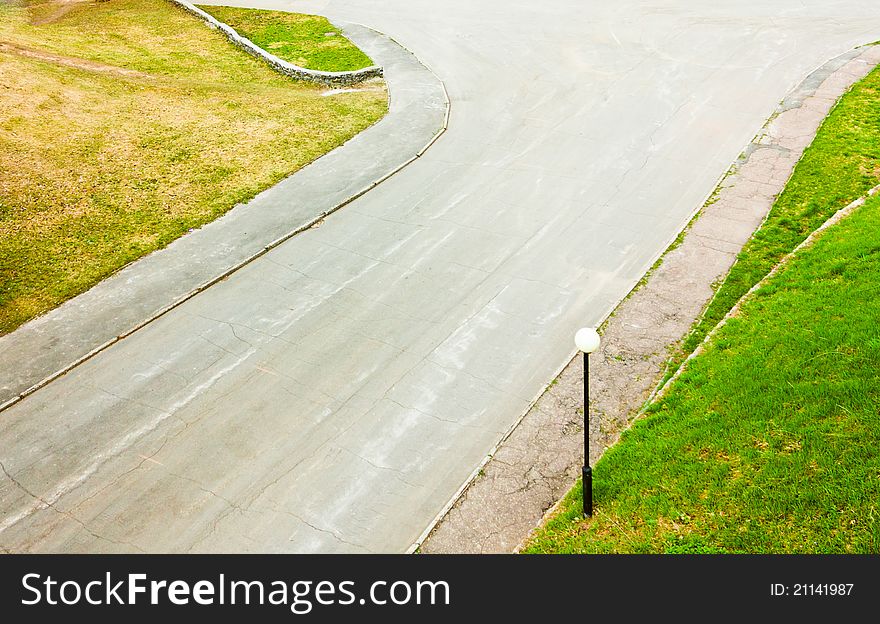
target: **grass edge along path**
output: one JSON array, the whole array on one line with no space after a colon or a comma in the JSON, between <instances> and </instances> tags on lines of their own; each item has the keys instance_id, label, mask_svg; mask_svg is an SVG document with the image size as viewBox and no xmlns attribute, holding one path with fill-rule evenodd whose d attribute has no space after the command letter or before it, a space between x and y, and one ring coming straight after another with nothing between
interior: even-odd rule
<instances>
[{"instance_id":1,"label":"grass edge along path","mask_svg":"<svg viewBox=\"0 0 880 624\"><path fill-rule=\"evenodd\" d=\"M330 23L325 17L271 10L196 4L198 8L231 27L256 45L281 59L307 69L336 72L359 70L370 66L374 63L368 56L343 36L341 30Z\"/></svg>"},{"instance_id":2,"label":"grass edge along path","mask_svg":"<svg viewBox=\"0 0 880 624\"><path fill-rule=\"evenodd\" d=\"M290 79L230 43L227 38L175 4L161 0L116 0L112 2L78 4L56 21L36 26L29 7L0 5L0 39L22 49L36 50L42 57L0 52L0 81L8 87L0 104L0 287L0 336L61 304L134 261L213 220L335 148L378 121L387 111L387 93L381 85L326 95L324 88ZM41 3L33 11L53 11L52 3Z\"/></svg>"},{"instance_id":3,"label":"grass edge along path","mask_svg":"<svg viewBox=\"0 0 880 624\"><path fill-rule=\"evenodd\" d=\"M742 302L742 312L718 329L669 389L597 464L594 475L598 505L593 521L580 520L581 482L577 483L524 545L521 552L880 552L880 532L876 528L880 466L868 450L876 445L878 387L870 372L880 364L880 338L873 326L865 327L878 287L871 282L880 267L855 265L875 262L880 246L879 224L880 199L874 197L841 223L833 226ZM841 98L794 171L765 225L790 230L787 240L802 243L809 235L792 226L833 214L852 189L870 189L880 154L880 97L876 96L880 73L876 69ZM795 224L779 206L822 176L824 165L832 184L842 177L849 182L841 188L821 188L800 205L804 208ZM792 298L790 281L805 266L821 266ZM861 358L860 364L831 370L813 364L826 358ZM837 291L817 300L809 291L849 278ZM858 340L842 340L840 334L859 326L864 330ZM761 257L769 271L790 249L776 246L776 263ZM843 141L849 149L836 156L825 151ZM818 347L808 353L791 350L797 344ZM849 246L849 253L834 253L834 244ZM828 318L822 304L840 307ZM740 257L755 249L757 233ZM856 457L855 462L837 463L839 457ZM828 440L840 443L830 455ZM855 175L845 169L856 162ZM721 319L738 300L721 312ZM818 205L823 196L831 205Z\"/></svg>"},{"instance_id":4,"label":"grass edge along path","mask_svg":"<svg viewBox=\"0 0 880 624\"><path fill-rule=\"evenodd\" d=\"M785 256L835 212L865 194L880 181L880 66L854 85L841 96L820 126L815 138L804 151L785 187L776 200L763 223L742 249L730 271L718 285L712 298L691 331L673 351L661 385L671 377L682 363L741 298Z\"/></svg>"},{"instance_id":5,"label":"grass edge along path","mask_svg":"<svg viewBox=\"0 0 880 624\"><path fill-rule=\"evenodd\" d=\"M595 515L591 521L581 520L581 482L568 493L551 516L527 542L522 552L810 553L880 552L880 456L874 451L880 444L880 378L880 334L875 323L880 307L880 197L875 195L800 251L770 279L742 302L739 314L730 318L705 344L705 351L691 360L675 383L594 467Z\"/></svg>"}]
</instances>

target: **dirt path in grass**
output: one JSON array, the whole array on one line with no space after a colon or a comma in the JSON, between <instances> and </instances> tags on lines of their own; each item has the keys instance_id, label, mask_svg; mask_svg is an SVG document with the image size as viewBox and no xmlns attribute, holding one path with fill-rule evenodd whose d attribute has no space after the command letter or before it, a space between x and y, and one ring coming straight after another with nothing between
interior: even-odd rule
<instances>
[{"instance_id":1,"label":"dirt path in grass","mask_svg":"<svg viewBox=\"0 0 880 624\"><path fill-rule=\"evenodd\" d=\"M89 1L87 0L59 0L61 1L50 3L58 5L58 8L54 11L32 22L33 25L39 26L49 24L59 20L73 9L77 5Z\"/></svg>"},{"instance_id":2,"label":"dirt path in grass","mask_svg":"<svg viewBox=\"0 0 880 624\"><path fill-rule=\"evenodd\" d=\"M82 70L106 73L120 76L153 79L152 75L138 71L79 58L60 55L22 46L7 42L0 41L0 53L14 54L23 57L32 58Z\"/></svg>"}]
</instances>

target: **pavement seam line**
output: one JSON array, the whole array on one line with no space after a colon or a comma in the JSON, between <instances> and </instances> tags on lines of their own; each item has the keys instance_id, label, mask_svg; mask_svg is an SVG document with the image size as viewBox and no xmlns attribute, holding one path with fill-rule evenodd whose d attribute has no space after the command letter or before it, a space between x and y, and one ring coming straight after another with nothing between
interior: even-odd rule
<instances>
[{"instance_id":1,"label":"pavement seam line","mask_svg":"<svg viewBox=\"0 0 880 624\"><path fill-rule=\"evenodd\" d=\"M758 282L743 295L720 321L707 334L701 342L694 350L680 365L676 372L665 382L658 386L633 418L625 430L631 428L632 424L641 418L649 408L665 396L673 383L685 370L689 362L703 352L710 341L730 319L736 316L741 308L759 288L763 286L796 257L800 251L816 242L824 231L836 224L865 204L868 199L880 193L880 184L870 189L867 193L836 212L812 232L797 247L787 254ZM557 500L543 515L539 527L555 515L566 497L562 497ZM513 552L519 553L531 536L527 534Z\"/></svg>"},{"instance_id":2,"label":"pavement seam line","mask_svg":"<svg viewBox=\"0 0 880 624\"><path fill-rule=\"evenodd\" d=\"M444 81L427 65L410 50L392 38L369 27L365 27L381 36L385 37L409 53L436 78L442 89L445 105L445 111L443 124L426 144L412 157L394 168L375 181L298 227L268 244L260 250L211 279L196 287L173 302L127 330L99 345L77 359L14 396L0 405L0 414L4 411L88 361L118 342L145 327L181 305L201 292L222 281L285 242L323 222L326 218L357 199L398 173L417 160L448 130L451 110L451 101ZM389 91L389 100L394 95ZM358 27L362 24L352 23Z\"/></svg>"},{"instance_id":3,"label":"pavement seam line","mask_svg":"<svg viewBox=\"0 0 880 624\"><path fill-rule=\"evenodd\" d=\"M880 185L876 185L865 194L837 211L818 227L814 230L798 245L779 260L766 275L757 282L743 295L736 302L733 306L715 326L711 329L700 343L693 351L681 364L674 374L653 393L639 412L636 418L642 415L647 409L665 396L668 392L672 384L686 369L689 362L705 351L706 347L731 318L737 317L743 305L751 299L755 292L764 286L793 260L799 255L802 250L813 245L827 229L835 225L865 204L867 200L880 193Z\"/></svg>"},{"instance_id":4,"label":"pavement seam line","mask_svg":"<svg viewBox=\"0 0 880 624\"><path fill-rule=\"evenodd\" d=\"M863 44L828 59L811 70L783 98L741 153L719 177L711 190L688 217L682 226L661 249L653 260L647 273L639 278L622 298L611 305L599 318L598 327L605 326L620 306L645 284L645 279L665 256L676 247L679 237L688 231L722 188L724 181L750 159L751 153L761 148L773 148L759 142L772 122L782 113L792 107L786 105L813 76L831 64L839 61L841 65L830 73L835 73L848 62L860 57L863 52L874 44ZM537 394L500 440L485 457L417 539L407 550L407 554L416 554L475 482L479 475L518 428L555 381L568 367L580 351L575 348L549 381ZM550 514L557 509L563 499L559 498L542 516L539 525L546 521ZM518 552L528 538L527 534L513 552ZM824 83L823 79L804 99L813 95L816 89ZM626 428L642 414L639 410ZM849 87L836 98L833 108ZM766 218L766 214L756 229L761 226ZM787 184L791 173L781 187ZM642 406L643 411L651 399Z\"/></svg>"},{"instance_id":5,"label":"pavement seam line","mask_svg":"<svg viewBox=\"0 0 880 624\"><path fill-rule=\"evenodd\" d=\"M759 149L771 149L789 151L789 149L778 145L767 144L763 144L759 141L764 136L764 132L775 119L782 113L790 109L784 105L791 95L790 93L780 104L778 108L770 117L765 124L746 149L744 153L745 159L738 159L731 165L724 177L735 172L735 167L740 164L746 162L753 152ZM720 292L730 273L739 261L737 257L730 269L723 277L713 289L712 295L695 321L687 335L683 336L682 340L686 339L690 334L699 324L703 319ZM851 90L853 85L849 86L834 102L827 114L820 124L819 129L827 118L837 107L842 96ZM833 58L826 62L826 64L836 60L846 58L854 52L868 47L870 44L863 46L859 46L848 52ZM806 147L802 152L791 172L782 187L780 193L786 188L792 176L797 165L802 159L806 151ZM694 217L682 231L682 235L686 233L697 219L705 206L693 216ZM660 383L646 402L646 406L652 402L655 396L666 383ZM770 210L763 217L755 232L759 231L766 223L772 210L772 205ZM668 372L672 362L668 360L666 366L663 372L665 376ZM805 78L805 82L814 73L826 65L824 63ZM859 58L858 54L848 60L853 60ZM867 194L873 194L874 189L870 189ZM675 373L673 373L673 377L678 376L677 368ZM720 183L716 190L721 191ZM683 362L679 365L679 369L685 363ZM685 361L693 354L692 352Z\"/></svg>"},{"instance_id":6,"label":"pavement seam line","mask_svg":"<svg viewBox=\"0 0 880 624\"><path fill-rule=\"evenodd\" d=\"M632 418L624 430L630 429L634 423L644 415L647 409L665 396L672 384L684 371L691 360L704 351L709 342L729 319L736 315L741 307L751 295L782 269L803 248L813 244L824 231L850 214L856 209L864 204L866 200L880 192L880 184L866 191L867 193L836 212L812 232L798 245L781 259L767 274L741 297L716 326L711 329L697 347L679 366L675 373L668 380L657 387ZM564 496L558 499L542 516L541 520L537 526L541 526L554 516L564 501ZM789 96L785 97L780 107L768 120L761 129L765 129L782 112L787 109L781 108ZM693 323L692 328L696 326L720 289L720 285L707 302L703 311ZM817 131L838 104L841 97L851 89L851 84L835 101L825 117L820 123ZM513 553L519 553L531 537L531 532L519 542ZM854 50L830 59L826 64L839 58L843 58L855 51L868 46L857 46ZM770 214L769 210L762 219L755 232L763 226ZM763 146L753 141L749 146L773 148L778 147L769 145ZM794 172L795 164L791 173L781 188L786 187ZM806 76L805 80L825 65L825 63ZM726 281L733 264L724 277ZM730 166L729 173L739 161ZM755 139L762 135L760 131ZM803 158L803 153L797 162Z\"/></svg>"}]
</instances>

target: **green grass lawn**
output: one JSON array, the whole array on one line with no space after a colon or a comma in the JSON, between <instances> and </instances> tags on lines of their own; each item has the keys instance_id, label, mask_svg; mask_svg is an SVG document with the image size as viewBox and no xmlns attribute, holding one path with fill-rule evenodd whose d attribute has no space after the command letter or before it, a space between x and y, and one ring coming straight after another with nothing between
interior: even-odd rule
<instances>
[{"instance_id":1,"label":"green grass lawn","mask_svg":"<svg viewBox=\"0 0 880 624\"><path fill-rule=\"evenodd\" d=\"M743 305L740 314L719 330L702 354L693 359L666 396L651 408L594 467L595 515L589 522L580 517L582 491L580 482L563 500L557 514L536 532L524 551L531 553L611 552L880 553L880 224L880 197L873 199L802 252ZM766 275L774 264L834 212L880 182L880 71L876 70L844 97L820 130L764 226L748 244L697 334L701 339L748 289Z\"/></svg>"},{"instance_id":2,"label":"green grass lawn","mask_svg":"<svg viewBox=\"0 0 880 624\"><path fill-rule=\"evenodd\" d=\"M880 198L875 198L801 254L743 306L741 313L721 329L703 354L693 359L666 397L651 408L598 463L594 472L595 515L592 521L580 520L581 485L568 494L559 513L532 540L526 552L824 552L880 552L880 324Z\"/></svg>"},{"instance_id":3,"label":"green grass lawn","mask_svg":"<svg viewBox=\"0 0 880 624\"><path fill-rule=\"evenodd\" d=\"M227 24L259 46L282 59L301 67L329 71L347 71L361 69L372 65L371 59L350 42L325 18L320 16L297 14L279 11L246 9L231 7L198 5L201 9Z\"/></svg>"},{"instance_id":4,"label":"green grass lawn","mask_svg":"<svg viewBox=\"0 0 880 624\"><path fill-rule=\"evenodd\" d=\"M676 358L676 365L689 355L711 330L752 286L763 278L775 264L835 212L865 194L867 190L880 183L880 71L875 70L846 94L825 121L812 144L808 147L785 188L776 201L766 221L744 247L728 276L721 285L701 320L684 342Z\"/></svg>"},{"instance_id":5,"label":"green grass lawn","mask_svg":"<svg viewBox=\"0 0 880 624\"><path fill-rule=\"evenodd\" d=\"M104 2L0 2L0 335L94 285L126 264L213 219L334 148L377 121L387 111L387 95L381 83L327 97L322 87L291 80L229 43L223 35L166 0L111 0Z\"/></svg>"}]
</instances>

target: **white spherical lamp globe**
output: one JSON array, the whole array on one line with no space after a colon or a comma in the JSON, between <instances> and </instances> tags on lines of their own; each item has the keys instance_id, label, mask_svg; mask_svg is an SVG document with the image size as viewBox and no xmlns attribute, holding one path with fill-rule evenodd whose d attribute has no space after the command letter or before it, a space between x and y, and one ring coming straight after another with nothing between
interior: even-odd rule
<instances>
[{"instance_id":1,"label":"white spherical lamp globe","mask_svg":"<svg viewBox=\"0 0 880 624\"><path fill-rule=\"evenodd\" d=\"M585 353L593 353L600 345L600 336L594 328L582 328L576 332L575 339L575 344L579 350Z\"/></svg>"}]
</instances>

